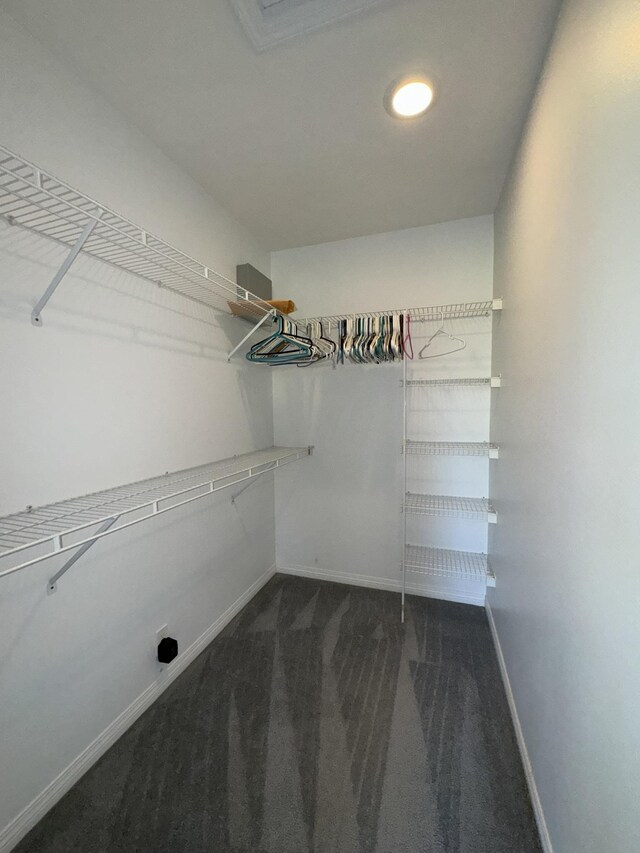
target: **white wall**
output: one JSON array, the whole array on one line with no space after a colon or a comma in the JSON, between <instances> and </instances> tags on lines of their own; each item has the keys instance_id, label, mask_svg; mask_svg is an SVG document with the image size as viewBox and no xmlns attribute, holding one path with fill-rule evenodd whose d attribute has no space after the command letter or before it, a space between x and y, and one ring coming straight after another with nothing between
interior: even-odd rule
<instances>
[{"instance_id":1,"label":"white wall","mask_svg":"<svg viewBox=\"0 0 640 853\"><path fill-rule=\"evenodd\" d=\"M88 258L80 258L47 307L42 329L30 325L30 312L66 252L62 247L2 222L0 226L0 447L0 514L120 484L273 444L271 377L237 361L229 366L223 355L246 328L241 321L218 317L211 311ZM155 631L166 623L184 651L274 565L273 481L267 475L232 506L228 492L104 540L72 568L52 597L45 594L46 581L62 561L48 561L0 581L0 622L3 626L0 676L0 848L16 838L31 819L27 814L3 834L2 830L143 692L159 682L154 657ZM259 244L106 103L89 92L4 14L0 14L0 142L232 278L236 263L249 261L269 273L269 258Z\"/></svg>"},{"instance_id":2,"label":"white wall","mask_svg":"<svg viewBox=\"0 0 640 853\"><path fill-rule=\"evenodd\" d=\"M496 219L496 290L506 301L494 332L494 369L502 373L503 386L496 394L491 436L504 448L491 485L500 516L491 545L498 583L489 596L554 853L636 853L640 848L640 734L639 605L640 499L638 319L640 315L638 224L640 220L640 6L631 0L568 0L564 8L522 146Z\"/></svg>"},{"instance_id":3,"label":"white wall","mask_svg":"<svg viewBox=\"0 0 640 853\"><path fill-rule=\"evenodd\" d=\"M302 469L283 471L276 485L277 565L282 569L395 589L399 585L402 535L402 456L402 365L318 367L310 368L273 368L276 441L315 445L315 454ZM295 299L300 317L489 299L492 293L493 217L478 218L275 253L271 263L276 296ZM426 440L488 440L489 389L457 389L412 393L412 438ZM488 459L409 459L415 491L484 496L488 493ZM423 376L489 376L491 320L469 319L451 322L448 327L468 339L468 349L457 355L411 366ZM471 521L460 522L412 517L408 531L414 543L486 552L486 525ZM483 602L484 590L413 577L417 590ZM420 348L432 323L414 327L416 350Z\"/></svg>"}]
</instances>

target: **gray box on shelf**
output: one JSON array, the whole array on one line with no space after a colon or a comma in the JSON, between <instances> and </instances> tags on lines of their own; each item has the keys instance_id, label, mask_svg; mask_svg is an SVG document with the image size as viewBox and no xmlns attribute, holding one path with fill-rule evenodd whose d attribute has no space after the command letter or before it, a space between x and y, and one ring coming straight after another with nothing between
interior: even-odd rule
<instances>
[{"instance_id":1,"label":"gray box on shelf","mask_svg":"<svg viewBox=\"0 0 640 853\"><path fill-rule=\"evenodd\" d=\"M236 279L238 287L243 290L247 290L256 296L263 300L272 300L272 281L265 275L248 263L236 265Z\"/></svg>"}]
</instances>

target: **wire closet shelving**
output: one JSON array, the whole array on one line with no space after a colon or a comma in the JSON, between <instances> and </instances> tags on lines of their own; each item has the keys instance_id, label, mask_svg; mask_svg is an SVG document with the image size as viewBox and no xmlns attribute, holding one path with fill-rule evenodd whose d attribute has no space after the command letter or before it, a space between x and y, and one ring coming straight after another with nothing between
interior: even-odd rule
<instances>
[{"instance_id":1,"label":"wire closet shelving","mask_svg":"<svg viewBox=\"0 0 640 853\"><path fill-rule=\"evenodd\" d=\"M488 457L496 460L499 456L499 449L496 445L485 442L455 442L433 441L421 441L407 440L404 444L404 453L411 455L438 455L461 456Z\"/></svg>"},{"instance_id":2,"label":"wire closet shelving","mask_svg":"<svg viewBox=\"0 0 640 853\"><path fill-rule=\"evenodd\" d=\"M407 387L433 387L456 386L481 386L500 387L502 378L498 377L475 378L414 379L406 380Z\"/></svg>"},{"instance_id":3,"label":"wire closet shelving","mask_svg":"<svg viewBox=\"0 0 640 853\"><path fill-rule=\"evenodd\" d=\"M277 313L271 305L217 272L39 168L0 145L0 216L13 225L18 225L54 240L72 249L32 313L32 323L42 325L41 312L78 254L82 252L218 311L235 314L255 323ZM231 310L239 304L242 310Z\"/></svg>"},{"instance_id":4,"label":"wire closet shelving","mask_svg":"<svg viewBox=\"0 0 640 853\"><path fill-rule=\"evenodd\" d=\"M487 498L479 498L458 496L422 494L407 492L405 496L404 511L409 514L469 519L493 523L497 522L497 513Z\"/></svg>"},{"instance_id":5,"label":"wire closet shelving","mask_svg":"<svg viewBox=\"0 0 640 853\"><path fill-rule=\"evenodd\" d=\"M79 549L63 568L49 581L48 590L53 592L57 580L93 543L106 536L203 498L209 495L311 455L312 447L273 447L144 480L28 510L0 518L0 578L52 557ZM117 524L124 515L127 519Z\"/></svg>"},{"instance_id":6,"label":"wire closet shelving","mask_svg":"<svg viewBox=\"0 0 640 853\"><path fill-rule=\"evenodd\" d=\"M69 253L31 313L33 325L42 326L42 312L77 257L81 252L215 310L242 318L254 324L252 329L228 355L229 360L260 325L279 313L271 304L117 213L0 145L0 216L13 225L19 225L68 247ZM343 319L358 319L394 315L410 315L413 322L486 316L502 308L502 299L472 302L298 319L290 318L298 329L304 329L309 322L320 320L331 328Z\"/></svg>"},{"instance_id":7,"label":"wire closet shelving","mask_svg":"<svg viewBox=\"0 0 640 853\"><path fill-rule=\"evenodd\" d=\"M448 304L435 306L380 310L373 312L333 314L295 320L301 326L314 322L320 322L328 324L330 328L345 320L352 320L373 319L383 316L393 316L410 315L412 322L423 322L467 318L491 316L492 311L502 310L502 299L497 298L492 300Z\"/></svg>"},{"instance_id":8,"label":"wire closet shelving","mask_svg":"<svg viewBox=\"0 0 640 853\"><path fill-rule=\"evenodd\" d=\"M412 574L447 577L483 582L490 586L495 586L495 578L491 571L486 554L407 544L405 548L405 566L408 572Z\"/></svg>"},{"instance_id":9,"label":"wire closet shelving","mask_svg":"<svg viewBox=\"0 0 640 853\"><path fill-rule=\"evenodd\" d=\"M497 523L497 513L487 498L409 492L409 457L451 457L499 459L499 447L488 441L458 441L418 440L412 436L409 418L412 402L422 398L413 394L413 389L476 387L492 389L501 387L501 376L425 376L421 369L409 371L406 359L403 366L403 433L402 450L404 462L404 474L402 576L402 620L404 621L406 579L408 575L433 576L463 581L472 580L482 581L486 586L495 586L495 578L489 567L486 555L412 544L408 539L408 515L427 517L471 520L486 523ZM413 309L408 312L412 322L440 321L439 333L443 329L444 321L470 317L490 317L493 312L502 310L503 302L500 298L481 302L435 306L428 309ZM420 524L420 539L429 534L428 526ZM452 351L466 347L466 342L459 338L453 338L463 345Z\"/></svg>"}]
</instances>

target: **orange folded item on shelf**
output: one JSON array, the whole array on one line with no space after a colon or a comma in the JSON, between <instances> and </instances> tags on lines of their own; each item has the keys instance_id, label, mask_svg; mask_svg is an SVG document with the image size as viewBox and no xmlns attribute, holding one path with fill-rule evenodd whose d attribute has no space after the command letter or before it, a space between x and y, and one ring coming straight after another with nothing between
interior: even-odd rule
<instances>
[{"instance_id":1,"label":"orange folded item on shelf","mask_svg":"<svg viewBox=\"0 0 640 853\"><path fill-rule=\"evenodd\" d=\"M291 300L268 300L270 305L281 313L287 315L291 313L296 310L296 304Z\"/></svg>"},{"instance_id":2,"label":"orange folded item on shelf","mask_svg":"<svg viewBox=\"0 0 640 853\"><path fill-rule=\"evenodd\" d=\"M235 302L228 301L228 305L233 315L248 319L260 319L264 314L264 305L267 304L281 313L287 315L296 310L295 303L291 300L265 300L256 304L249 301L244 300Z\"/></svg>"}]
</instances>

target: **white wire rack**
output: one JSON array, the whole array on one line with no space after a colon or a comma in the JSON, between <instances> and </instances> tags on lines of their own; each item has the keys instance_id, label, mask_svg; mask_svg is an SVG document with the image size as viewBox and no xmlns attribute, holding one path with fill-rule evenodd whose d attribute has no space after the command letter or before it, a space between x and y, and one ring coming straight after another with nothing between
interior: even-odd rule
<instances>
[{"instance_id":1,"label":"white wire rack","mask_svg":"<svg viewBox=\"0 0 640 853\"><path fill-rule=\"evenodd\" d=\"M254 322L273 312L272 306L219 273L204 265L116 213L6 149L0 145L0 214L10 223L22 226L72 248L71 254L52 283L54 289L80 251L219 311L231 312L230 303L241 303L243 317ZM41 323L40 312L51 294L47 290L46 298L39 303L31 318L37 326Z\"/></svg>"},{"instance_id":2,"label":"white wire rack","mask_svg":"<svg viewBox=\"0 0 640 853\"><path fill-rule=\"evenodd\" d=\"M500 451L496 445L485 442L453 442L431 441L419 441L407 440L404 445L404 452L410 455L443 455L485 457L497 459Z\"/></svg>"},{"instance_id":3,"label":"white wire rack","mask_svg":"<svg viewBox=\"0 0 640 853\"><path fill-rule=\"evenodd\" d=\"M501 383L500 377L475 378L462 378L452 379L448 378L442 379L417 379L407 380L406 385L409 387L429 387L452 386L481 386L500 387Z\"/></svg>"},{"instance_id":4,"label":"white wire rack","mask_svg":"<svg viewBox=\"0 0 640 853\"><path fill-rule=\"evenodd\" d=\"M84 550L100 538L204 497L213 493L310 455L312 447L290 448L274 447L211 463L29 510L0 518L0 566L10 565L0 571L0 578L53 556L80 548ZM115 525L122 516L129 516L121 523Z\"/></svg>"},{"instance_id":5,"label":"white wire rack","mask_svg":"<svg viewBox=\"0 0 640 853\"><path fill-rule=\"evenodd\" d=\"M490 571L486 554L452 550L407 544L405 548L405 565L407 572L414 574L458 578L464 580L482 581L492 585L493 575Z\"/></svg>"},{"instance_id":6,"label":"white wire rack","mask_svg":"<svg viewBox=\"0 0 640 853\"><path fill-rule=\"evenodd\" d=\"M412 322L424 322L445 319L453 319L491 316L493 310L502 310L502 299L484 301L450 304L426 307L382 310L371 312L328 315L296 320L300 325L315 321L319 321L333 326L342 320L376 318L382 316L389 316L410 315Z\"/></svg>"},{"instance_id":7,"label":"white wire rack","mask_svg":"<svg viewBox=\"0 0 640 853\"><path fill-rule=\"evenodd\" d=\"M497 515L495 510L486 498L421 494L406 492L404 507L405 512L409 514L471 519L493 523L497 522Z\"/></svg>"}]
</instances>

